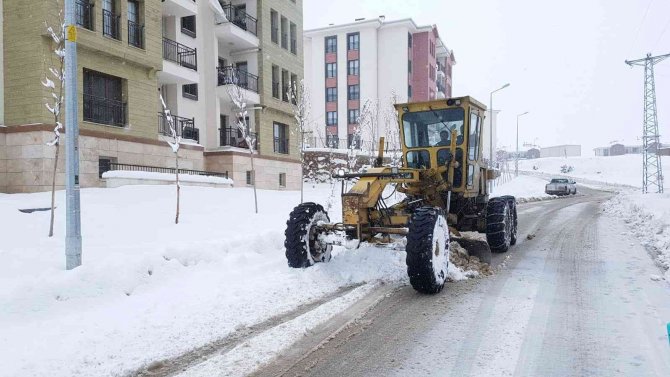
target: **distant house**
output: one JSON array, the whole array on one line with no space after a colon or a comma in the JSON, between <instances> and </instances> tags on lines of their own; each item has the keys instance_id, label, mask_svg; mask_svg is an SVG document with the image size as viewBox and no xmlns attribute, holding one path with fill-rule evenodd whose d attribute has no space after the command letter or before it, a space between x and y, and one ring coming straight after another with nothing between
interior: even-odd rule
<instances>
[{"instance_id":1,"label":"distant house","mask_svg":"<svg viewBox=\"0 0 670 377\"><path fill-rule=\"evenodd\" d=\"M613 144L610 148L609 156L615 156L622 155L626 154L626 147L622 144Z\"/></svg>"},{"instance_id":2,"label":"distant house","mask_svg":"<svg viewBox=\"0 0 670 377\"><path fill-rule=\"evenodd\" d=\"M627 154L639 154L643 153L643 145L625 145L618 143L612 145L608 147L599 147L594 149L595 156L615 156ZM648 148L651 153L656 153L657 149L661 155L661 151L665 146L661 143L659 148L655 143L651 143Z\"/></svg>"},{"instance_id":3,"label":"distant house","mask_svg":"<svg viewBox=\"0 0 670 377\"><path fill-rule=\"evenodd\" d=\"M545 157L577 157L581 156L581 145L560 145L556 146L546 147L541 148L540 152L540 156L544 158Z\"/></svg>"},{"instance_id":4,"label":"distant house","mask_svg":"<svg viewBox=\"0 0 670 377\"><path fill-rule=\"evenodd\" d=\"M526 157L529 159L533 159L540 158L541 154L541 152L540 150L536 148L531 148L533 149L529 149L526 153Z\"/></svg>"}]
</instances>

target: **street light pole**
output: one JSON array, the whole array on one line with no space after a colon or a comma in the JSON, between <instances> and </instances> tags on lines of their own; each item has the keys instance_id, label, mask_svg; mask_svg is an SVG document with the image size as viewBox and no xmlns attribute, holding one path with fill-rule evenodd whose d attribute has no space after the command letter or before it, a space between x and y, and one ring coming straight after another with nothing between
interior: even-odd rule
<instances>
[{"instance_id":1,"label":"street light pole","mask_svg":"<svg viewBox=\"0 0 670 377\"><path fill-rule=\"evenodd\" d=\"M65 50L65 76L64 80L65 90L65 105L66 171L65 175L66 197L66 243L65 247L66 261L66 269L71 270L81 265L82 241L81 237L79 160L78 139L79 133L78 121L77 68L77 50L76 41L77 37L75 5L76 0L65 0L65 23L66 27Z\"/></svg>"},{"instance_id":2,"label":"street light pole","mask_svg":"<svg viewBox=\"0 0 670 377\"><path fill-rule=\"evenodd\" d=\"M529 113L527 110L526 112L517 115L516 132L516 147L515 168L515 177L518 177L518 170L519 150L519 119L520 117Z\"/></svg>"},{"instance_id":3,"label":"street light pole","mask_svg":"<svg viewBox=\"0 0 670 377\"><path fill-rule=\"evenodd\" d=\"M493 152L494 154L493 141L493 101L492 103L493 98L493 94L497 92L510 86L510 83L506 83L506 84L490 93L490 105L489 109L490 115L490 162L491 168L493 165L494 159ZM492 179L489 183L489 193L492 193L493 183Z\"/></svg>"}]
</instances>

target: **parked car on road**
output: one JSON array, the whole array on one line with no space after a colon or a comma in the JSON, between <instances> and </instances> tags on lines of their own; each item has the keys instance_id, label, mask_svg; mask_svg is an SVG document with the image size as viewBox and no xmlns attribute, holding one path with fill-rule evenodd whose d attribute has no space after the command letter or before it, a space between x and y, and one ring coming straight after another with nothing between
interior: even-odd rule
<instances>
[{"instance_id":1,"label":"parked car on road","mask_svg":"<svg viewBox=\"0 0 670 377\"><path fill-rule=\"evenodd\" d=\"M575 195L577 192L576 183L574 180L567 178L553 178L545 187L545 193L552 195L562 196L563 195Z\"/></svg>"}]
</instances>

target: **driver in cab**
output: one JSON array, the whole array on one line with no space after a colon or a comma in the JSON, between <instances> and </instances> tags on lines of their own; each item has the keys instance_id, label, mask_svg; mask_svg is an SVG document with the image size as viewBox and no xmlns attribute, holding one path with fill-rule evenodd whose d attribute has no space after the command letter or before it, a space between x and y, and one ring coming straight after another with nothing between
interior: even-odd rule
<instances>
[{"instance_id":1,"label":"driver in cab","mask_svg":"<svg viewBox=\"0 0 670 377\"><path fill-rule=\"evenodd\" d=\"M451 142L450 137L450 132L446 130L442 130L440 133L440 140L435 146L434 144L435 147L446 146L450 146Z\"/></svg>"}]
</instances>

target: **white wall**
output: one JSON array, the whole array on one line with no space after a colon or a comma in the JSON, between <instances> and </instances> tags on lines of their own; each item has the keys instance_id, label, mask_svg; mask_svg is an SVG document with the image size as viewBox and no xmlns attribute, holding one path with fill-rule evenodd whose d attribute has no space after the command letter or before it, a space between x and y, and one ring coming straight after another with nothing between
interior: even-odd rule
<instances>
[{"instance_id":1,"label":"white wall","mask_svg":"<svg viewBox=\"0 0 670 377\"><path fill-rule=\"evenodd\" d=\"M562 145L558 146L545 147L541 148L541 157L577 157L581 156L581 145Z\"/></svg>"},{"instance_id":2,"label":"white wall","mask_svg":"<svg viewBox=\"0 0 670 377\"><path fill-rule=\"evenodd\" d=\"M4 125L4 43L3 26L4 28L3 2L4 1L0 0L0 125Z\"/></svg>"}]
</instances>

